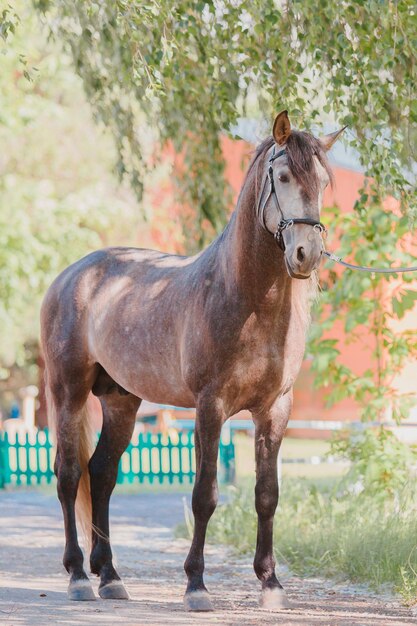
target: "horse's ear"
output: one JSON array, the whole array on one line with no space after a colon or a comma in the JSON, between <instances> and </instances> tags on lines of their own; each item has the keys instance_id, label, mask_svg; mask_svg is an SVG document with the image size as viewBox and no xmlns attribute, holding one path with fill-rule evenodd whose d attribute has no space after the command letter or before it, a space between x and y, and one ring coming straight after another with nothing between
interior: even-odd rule
<instances>
[{"instance_id":1,"label":"horse's ear","mask_svg":"<svg viewBox=\"0 0 417 626\"><path fill-rule=\"evenodd\" d=\"M322 144L325 151L327 151L331 149L334 144L339 138L340 136L347 127L348 126L344 126L344 127L334 132L321 137L320 136L320 140Z\"/></svg>"},{"instance_id":2,"label":"horse's ear","mask_svg":"<svg viewBox=\"0 0 417 626\"><path fill-rule=\"evenodd\" d=\"M272 133L275 140L278 145L282 145L286 142L288 138L291 133L291 125L288 116L288 112L289 111L285 110L278 114L275 120Z\"/></svg>"}]
</instances>

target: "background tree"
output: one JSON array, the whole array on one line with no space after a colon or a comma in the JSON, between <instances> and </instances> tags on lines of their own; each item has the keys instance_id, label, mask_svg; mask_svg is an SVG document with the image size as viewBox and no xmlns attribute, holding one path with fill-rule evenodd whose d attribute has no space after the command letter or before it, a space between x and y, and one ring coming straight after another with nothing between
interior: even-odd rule
<instances>
[{"instance_id":1,"label":"background tree","mask_svg":"<svg viewBox=\"0 0 417 626\"><path fill-rule=\"evenodd\" d=\"M185 167L181 181L184 200L196 209L199 217L198 228L206 217L217 231L223 226L229 195L225 193L224 166L219 140L221 132L232 133L239 116L264 114L270 120L273 112L286 107L300 127L330 119L351 127L350 141L358 150L367 175L372 176L381 192L393 194L411 215L417 210L416 200L409 173L415 166L415 149L417 115L415 50L417 27L417 12L413 1L349 1L342 3L296 0L280 3L266 3L260 0L201 2L163 0L144 2L125 0L96 2L92 0L38 0L36 4L57 37L65 42L72 54L75 66L98 117L113 130L119 154L118 171L127 174L139 195L147 163L144 158L143 123L158 129L160 142L173 141L176 149L184 153Z\"/></svg>"},{"instance_id":2,"label":"background tree","mask_svg":"<svg viewBox=\"0 0 417 626\"><path fill-rule=\"evenodd\" d=\"M111 171L116 155L111 137L95 124L83 93L81 82L72 69L70 59L57 44L47 41L46 33L40 32L38 19L30 5L14 3L19 16L10 9L4 9L0 24L1 41L0 104L0 260L0 391L37 381L39 306L46 289L60 271L85 253L109 243L133 243L139 226L142 222L133 193L126 187L122 188Z\"/></svg>"},{"instance_id":3,"label":"background tree","mask_svg":"<svg viewBox=\"0 0 417 626\"><path fill-rule=\"evenodd\" d=\"M409 416L410 409L417 404L417 390L405 391L399 384L399 377L406 366L417 358L417 338L415 329L404 323L404 317L416 304L415 274L390 275L343 271L333 265L322 279L322 292L315 311L315 320L308 340L315 386L329 390L327 401L330 406L346 398L355 399L361 420L369 425L361 432L354 431L336 438L333 449L336 454L347 457L352 463L347 478L347 485L359 481L367 492L382 499L398 494L410 475L410 466L417 460L416 453L399 441L386 424L392 420L397 424ZM331 225L331 232L339 234L339 253L359 265L389 267L393 260L397 266L415 265L416 242L410 236L408 218L390 207L373 193L369 198L364 192L356 204L354 213L348 215L337 210L326 211L326 222ZM348 343L356 345L357 358L355 371L348 367L343 356ZM344 330L343 339L336 329L341 322ZM363 360L368 367L360 367Z\"/></svg>"}]
</instances>

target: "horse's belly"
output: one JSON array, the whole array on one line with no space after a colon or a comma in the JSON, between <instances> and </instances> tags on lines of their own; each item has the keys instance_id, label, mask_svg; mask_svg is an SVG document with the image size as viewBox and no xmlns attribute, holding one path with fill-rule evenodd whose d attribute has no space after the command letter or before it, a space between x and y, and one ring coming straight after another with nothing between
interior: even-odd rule
<instances>
[{"instance_id":1,"label":"horse's belly","mask_svg":"<svg viewBox=\"0 0 417 626\"><path fill-rule=\"evenodd\" d=\"M91 338L90 347L93 358L102 366L109 376L123 388L136 396L148 401L157 403L188 407L195 404L194 397L182 377L180 358L174 336L167 334L163 336L152 326L146 331L141 331L139 323L137 329L113 328L111 333L97 333Z\"/></svg>"},{"instance_id":2,"label":"horse's belly","mask_svg":"<svg viewBox=\"0 0 417 626\"><path fill-rule=\"evenodd\" d=\"M176 406L191 407L195 405L194 396L183 381L179 365L175 360L167 364L165 356L161 357L158 353L149 354L135 352L135 356L132 360L131 355L120 355L116 358L112 359L109 353L101 355L98 361L106 371L118 384L131 393L147 401L162 404L168 404Z\"/></svg>"},{"instance_id":3,"label":"horse's belly","mask_svg":"<svg viewBox=\"0 0 417 626\"><path fill-rule=\"evenodd\" d=\"M195 400L193 394L185 387L176 386L172 387L164 381L158 380L160 381L155 380L148 384L138 380L131 391L136 396L153 403L170 405L179 407L190 408L195 406Z\"/></svg>"}]
</instances>

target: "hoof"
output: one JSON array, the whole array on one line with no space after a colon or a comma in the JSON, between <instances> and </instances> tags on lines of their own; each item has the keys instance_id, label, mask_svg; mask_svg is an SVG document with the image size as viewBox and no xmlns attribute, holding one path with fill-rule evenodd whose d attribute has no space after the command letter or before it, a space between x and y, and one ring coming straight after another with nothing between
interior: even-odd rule
<instances>
[{"instance_id":1,"label":"hoof","mask_svg":"<svg viewBox=\"0 0 417 626\"><path fill-rule=\"evenodd\" d=\"M184 597L184 607L186 611L205 612L214 611L213 606L209 595L206 590L201 590L197 591L187 592Z\"/></svg>"},{"instance_id":2,"label":"hoof","mask_svg":"<svg viewBox=\"0 0 417 626\"><path fill-rule=\"evenodd\" d=\"M97 599L94 593L93 589L89 580L81 579L70 583L68 589L68 599L75 601L93 601Z\"/></svg>"},{"instance_id":3,"label":"hoof","mask_svg":"<svg viewBox=\"0 0 417 626\"><path fill-rule=\"evenodd\" d=\"M113 581L101 587L100 586L98 592L100 597L103 599L124 600L129 600L130 597L126 589L121 581Z\"/></svg>"},{"instance_id":4,"label":"hoof","mask_svg":"<svg viewBox=\"0 0 417 626\"><path fill-rule=\"evenodd\" d=\"M294 607L290 602L283 588L276 587L271 589L264 589L261 594L260 603L261 608L269 610L277 610L290 609Z\"/></svg>"}]
</instances>

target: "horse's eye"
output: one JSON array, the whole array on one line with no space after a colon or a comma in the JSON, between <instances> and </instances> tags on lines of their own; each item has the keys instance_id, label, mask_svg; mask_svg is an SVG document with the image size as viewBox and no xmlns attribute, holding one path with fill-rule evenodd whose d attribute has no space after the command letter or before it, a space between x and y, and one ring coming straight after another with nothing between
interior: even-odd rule
<instances>
[{"instance_id":1,"label":"horse's eye","mask_svg":"<svg viewBox=\"0 0 417 626\"><path fill-rule=\"evenodd\" d=\"M278 178L280 182L284 183L288 183L289 181L289 177L285 174L280 174Z\"/></svg>"}]
</instances>

